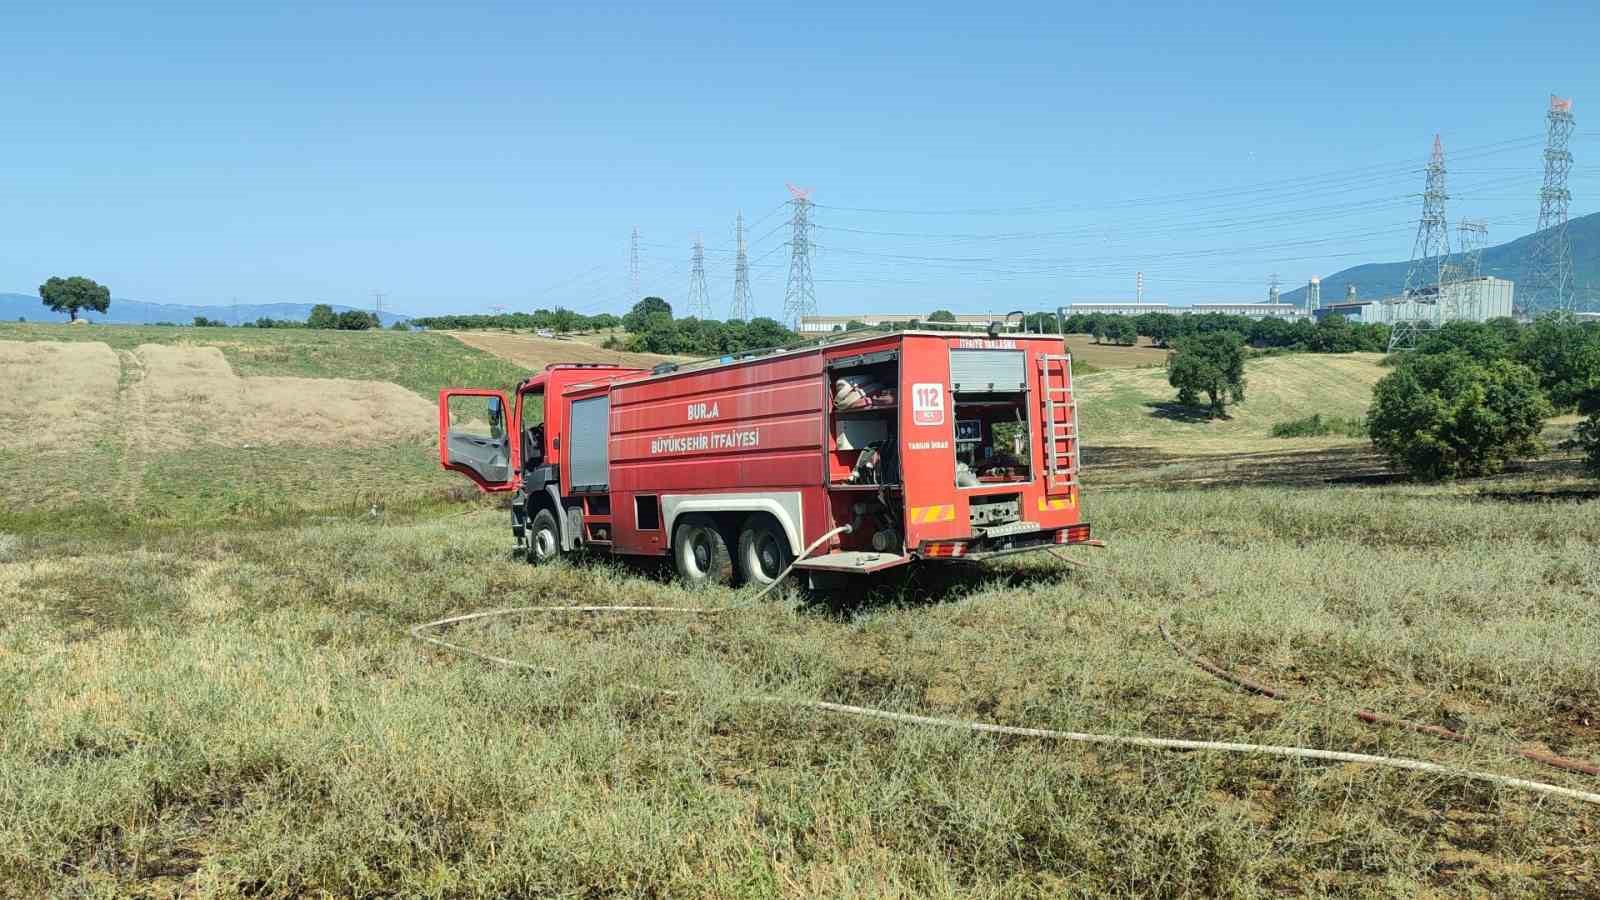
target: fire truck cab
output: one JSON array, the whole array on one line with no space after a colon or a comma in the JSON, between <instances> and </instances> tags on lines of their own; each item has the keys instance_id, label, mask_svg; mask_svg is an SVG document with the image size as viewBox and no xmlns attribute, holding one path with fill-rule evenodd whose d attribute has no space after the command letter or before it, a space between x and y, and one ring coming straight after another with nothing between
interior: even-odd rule
<instances>
[{"instance_id":1,"label":"fire truck cab","mask_svg":"<svg viewBox=\"0 0 1600 900\"><path fill-rule=\"evenodd\" d=\"M511 492L511 526L518 550L542 563L579 548L621 554L669 556L687 581L770 583L793 562L816 583L878 572L922 560L977 560L1091 540L1089 526L1081 520L1077 416L1069 356L1061 337L908 331L862 335L803 347L647 370L594 364L556 364L521 382L513 392L471 388L439 392L440 465L471 478L483 492ZM849 526L807 553L825 534Z\"/></svg>"}]
</instances>

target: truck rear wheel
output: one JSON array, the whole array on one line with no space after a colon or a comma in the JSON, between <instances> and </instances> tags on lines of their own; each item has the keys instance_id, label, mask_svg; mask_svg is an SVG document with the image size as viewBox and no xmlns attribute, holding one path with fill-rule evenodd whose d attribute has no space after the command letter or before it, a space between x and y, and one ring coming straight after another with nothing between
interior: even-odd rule
<instances>
[{"instance_id":1,"label":"truck rear wheel","mask_svg":"<svg viewBox=\"0 0 1600 900\"><path fill-rule=\"evenodd\" d=\"M557 520L549 508L540 508L533 518L530 527L527 557L529 562L537 564L548 563L560 555L560 538Z\"/></svg>"},{"instance_id":2,"label":"truck rear wheel","mask_svg":"<svg viewBox=\"0 0 1600 900\"><path fill-rule=\"evenodd\" d=\"M673 558L679 576L686 582L693 584L730 584L732 580L733 566L726 542L714 520L704 515L689 515L682 518L674 531Z\"/></svg>"},{"instance_id":3,"label":"truck rear wheel","mask_svg":"<svg viewBox=\"0 0 1600 900\"><path fill-rule=\"evenodd\" d=\"M737 561L740 578L746 583L765 586L771 584L780 577L793 560L787 536L775 520L766 515L754 515L747 518L740 530L737 553Z\"/></svg>"}]
</instances>

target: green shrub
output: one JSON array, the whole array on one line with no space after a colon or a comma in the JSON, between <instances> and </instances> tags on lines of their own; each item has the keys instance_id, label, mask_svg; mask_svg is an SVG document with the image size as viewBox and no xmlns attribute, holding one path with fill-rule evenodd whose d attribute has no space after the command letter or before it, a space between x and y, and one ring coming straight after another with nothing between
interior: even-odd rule
<instances>
[{"instance_id":1,"label":"green shrub","mask_svg":"<svg viewBox=\"0 0 1600 900\"><path fill-rule=\"evenodd\" d=\"M1272 436L1279 438L1312 437L1334 435L1353 437L1363 437L1367 435L1366 423L1358 419L1336 416L1324 417L1319 413L1307 417L1274 424L1271 430Z\"/></svg>"},{"instance_id":2,"label":"green shrub","mask_svg":"<svg viewBox=\"0 0 1600 900\"><path fill-rule=\"evenodd\" d=\"M1585 454L1585 465L1590 474L1600 477L1600 411L1596 411L1578 425L1576 431L1578 444Z\"/></svg>"},{"instance_id":3,"label":"green shrub","mask_svg":"<svg viewBox=\"0 0 1600 900\"><path fill-rule=\"evenodd\" d=\"M1461 351L1441 354L1408 354L1395 371L1378 381L1366 422L1373 444L1397 466L1420 478L1431 480L1498 473L1510 459L1535 455L1544 449L1537 436L1552 409L1539 388L1538 376L1526 366L1508 360L1476 361Z\"/></svg>"},{"instance_id":4,"label":"green shrub","mask_svg":"<svg viewBox=\"0 0 1600 900\"><path fill-rule=\"evenodd\" d=\"M1515 353L1516 359L1530 367L1538 374L1541 386L1556 409L1565 412L1575 408L1587 391L1600 387L1600 326L1578 322L1572 315L1565 313L1551 313L1542 317L1525 331Z\"/></svg>"},{"instance_id":5,"label":"green shrub","mask_svg":"<svg viewBox=\"0 0 1600 900\"><path fill-rule=\"evenodd\" d=\"M1580 398L1579 403L1580 412L1587 413L1587 418L1576 427L1576 443L1584 451L1586 468L1592 474L1600 478L1600 386L1590 387Z\"/></svg>"}]
</instances>

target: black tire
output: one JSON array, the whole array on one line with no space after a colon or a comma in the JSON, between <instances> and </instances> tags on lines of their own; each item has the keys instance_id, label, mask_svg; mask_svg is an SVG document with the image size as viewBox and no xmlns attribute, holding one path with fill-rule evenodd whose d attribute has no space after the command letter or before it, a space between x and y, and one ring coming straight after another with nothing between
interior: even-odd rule
<instances>
[{"instance_id":1,"label":"black tire","mask_svg":"<svg viewBox=\"0 0 1600 900\"><path fill-rule=\"evenodd\" d=\"M687 515L679 520L674 530L673 547L673 560L679 576L685 583L727 585L733 582L733 565L725 539L712 518L702 515Z\"/></svg>"},{"instance_id":2,"label":"black tire","mask_svg":"<svg viewBox=\"0 0 1600 900\"><path fill-rule=\"evenodd\" d=\"M559 526L554 514L547 508L540 508L533 518L529 530L529 545L526 557L530 563L541 564L550 562L559 557L561 550Z\"/></svg>"},{"instance_id":3,"label":"black tire","mask_svg":"<svg viewBox=\"0 0 1600 900\"><path fill-rule=\"evenodd\" d=\"M761 586L771 585L793 561L787 534L771 516L759 514L748 517L741 528L737 544L736 562L741 580L746 583Z\"/></svg>"}]
</instances>

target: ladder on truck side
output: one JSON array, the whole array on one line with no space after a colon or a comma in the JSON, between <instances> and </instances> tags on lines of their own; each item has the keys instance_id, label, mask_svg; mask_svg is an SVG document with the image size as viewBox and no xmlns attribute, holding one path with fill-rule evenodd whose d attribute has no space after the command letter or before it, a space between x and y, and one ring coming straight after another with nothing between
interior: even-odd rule
<instances>
[{"instance_id":1,"label":"ladder on truck side","mask_svg":"<svg viewBox=\"0 0 1600 900\"><path fill-rule=\"evenodd\" d=\"M1071 380L1071 355L1044 355L1039 358L1043 403L1046 458L1046 493L1065 493L1076 487L1080 461L1077 403Z\"/></svg>"}]
</instances>

